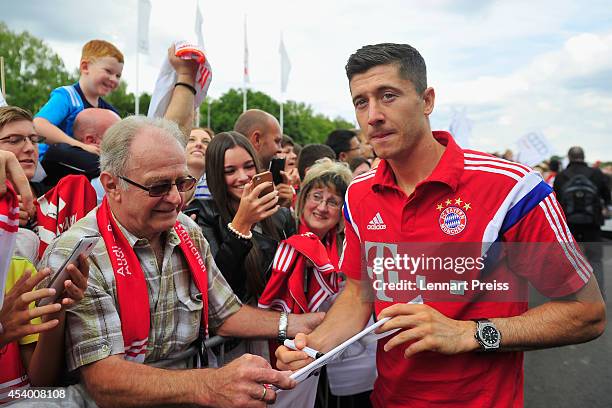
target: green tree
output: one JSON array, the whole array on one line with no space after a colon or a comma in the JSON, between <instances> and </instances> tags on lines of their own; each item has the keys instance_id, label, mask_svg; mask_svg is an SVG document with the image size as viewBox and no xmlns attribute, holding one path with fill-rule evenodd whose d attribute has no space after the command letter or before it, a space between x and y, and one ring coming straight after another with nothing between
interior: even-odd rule
<instances>
[{"instance_id":1,"label":"green tree","mask_svg":"<svg viewBox=\"0 0 612 408\"><path fill-rule=\"evenodd\" d=\"M66 69L62 60L52 49L41 40L33 36L26 31L18 34L9 30L5 22L0 22L0 56L4 56L5 64L6 99L7 103L37 112L48 99L51 91L56 87L73 83L77 78Z\"/></svg>"},{"instance_id":2,"label":"green tree","mask_svg":"<svg viewBox=\"0 0 612 408\"><path fill-rule=\"evenodd\" d=\"M347 129L355 126L339 117L332 120L321 114L315 114L311 106L301 102L289 101L284 104L284 132L294 138L295 141L301 144L316 143L322 143L332 130L342 128ZM233 129L234 123L243 111L243 97L242 90L236 89L231 89L216 100L210 100L211 118L210 125L216 133ZM279 119L280 111L280 104L270 96L262 92L248 90L247 96L248 108L264 110ZM208 118L208 103L204 102L200 108L200 126L206 126Z\"/></svg>"}]
</instances>

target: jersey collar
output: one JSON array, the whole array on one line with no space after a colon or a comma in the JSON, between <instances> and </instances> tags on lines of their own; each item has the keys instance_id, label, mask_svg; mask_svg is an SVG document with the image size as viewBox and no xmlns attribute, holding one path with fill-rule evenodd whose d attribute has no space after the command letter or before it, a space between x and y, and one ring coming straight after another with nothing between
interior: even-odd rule
<instances>
[{"instance_id":1,"label":"jersey collar","mask_svg":"<svg viewBox=\"0 0 612 408\"><path fill-rule=\"evenodd\" d=\"M417 184L416 189L420 188L423 184L436 182L445 184L454 191L458 188L459 181L464 169L464 157L463 150L458 146L449 132L443 131L432 131L435 140L446 147L446 148L438 164L430 176ZM372 190L379 191L383 188L387 188L398 189L394 174L386 160L381 160L373 179Z\"/></svg>"}]
</instances>

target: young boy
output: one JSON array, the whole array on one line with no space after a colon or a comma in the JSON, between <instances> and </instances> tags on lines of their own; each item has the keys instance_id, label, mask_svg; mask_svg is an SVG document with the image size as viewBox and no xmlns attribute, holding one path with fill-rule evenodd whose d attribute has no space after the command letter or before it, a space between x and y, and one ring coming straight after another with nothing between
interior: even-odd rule
<instances>
[{"instance_id":1,"label":"young boy","mask_svg":"<svg viewBox=\"0 0 612 408\"><path fill-rule=\"evenodd\" d=\"M83 46L80 64L80 80L73 85L59 87L53 90L49 100L35 116L34 123L37 133L46 138L48 144L64 143L81 148L92 153L99 154L99 148L94 145L87 145L73 138L72 133L73 123L78 113L84 109L91 108L100 108L109 109L117 113L116 109L102 98L118 87L122 72L124 60L123 54L111 43L101 40L91 40ZM41 159L47 149L46 145L40 145L40 152Z\"/></svg>"}]
</instances>

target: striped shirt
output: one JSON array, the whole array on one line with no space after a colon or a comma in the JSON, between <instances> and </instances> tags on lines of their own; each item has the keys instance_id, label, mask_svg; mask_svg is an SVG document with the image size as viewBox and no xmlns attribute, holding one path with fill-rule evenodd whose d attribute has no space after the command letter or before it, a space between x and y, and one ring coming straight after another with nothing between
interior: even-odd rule
<instances>
[{"instance_id":1,"label":"striped shirt","mask_svg":"<svg viewBox=\"0 0 612 408\"><path fill-rule=\"evenodd\" d=\"M194 197L196 199L206 200L210 200L212 199L212 195L210 191L207 183L206 174L204 173L201 177L197 184L195 188L195 192Z\"/></svg>"},{"instance_id":2,"label":"striped shirt","mask_svg":"<svg viewBox=\"0 0 612 408\"><path fill-rule=\"evenodd\" d=\"M151 321L147 350L144 363L161 367L178 369L190 367L190 358L194 353L200 325L202 305L201 295L192 280L188 265L179 247L180 240L173 228L167 231L162 268L158 267L155 255L147 240L138 238L117 223L140 261L147 283L149 297ZM90 265L89 280L85 298L67 311L66 330L66 357L69 370L74 370L80 367L123 352L124 346L118 309L117 294L114 274L104 242L101 238L89 258ZM209 329L213 331L241 307L240 301L234 294L215 264L208 245L197 225L185 215L179 214L179 220L205 259L208 275ZM53 270L57 270L65 260L80 237L99 233L94 210L54 241L44 254L39 267L49 266Z\"/></svg>"}]
</instances>

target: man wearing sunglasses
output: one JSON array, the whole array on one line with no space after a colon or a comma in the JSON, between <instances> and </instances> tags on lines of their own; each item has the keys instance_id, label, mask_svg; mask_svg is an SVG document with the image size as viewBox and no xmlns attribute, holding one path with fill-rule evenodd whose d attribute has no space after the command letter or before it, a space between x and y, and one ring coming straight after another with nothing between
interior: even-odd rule
<instances>
[{"instance_id":1,"label":"man wearing sunglasses","mask_svg":"<svg viewBox=\"0 0 612 408\"><path fill-rule=\"evenodd\" d=\"M275 338L278 333L279 314L243 306L227 284L216 266L200 229L190 218L181 213L185 192L193 188L196 181L189 175L186 163L184 138L177 125L165 120L130 116L109 128L101 145L101 182L107 194L101 205L60 236L42 258L41 265L58 265L64 261L75 242L83 235L98 234L102 236L89 258L91 266L90 283L83 301L69 312L67 319L67 368L80 373L83 384L67 388L67 397L81 407L93 401L102 406L147 405L263 406L275 400L275 392L266 385L273 384L281 388L291 388L296 384L285 374L272 369L265 359L247 354L218 370L206 369L194 370L202 333L206 332L235 337ZM322 320L322 313L289 317L288 336L303 330L309 332Z\"/></svg>"}]
</instances>

